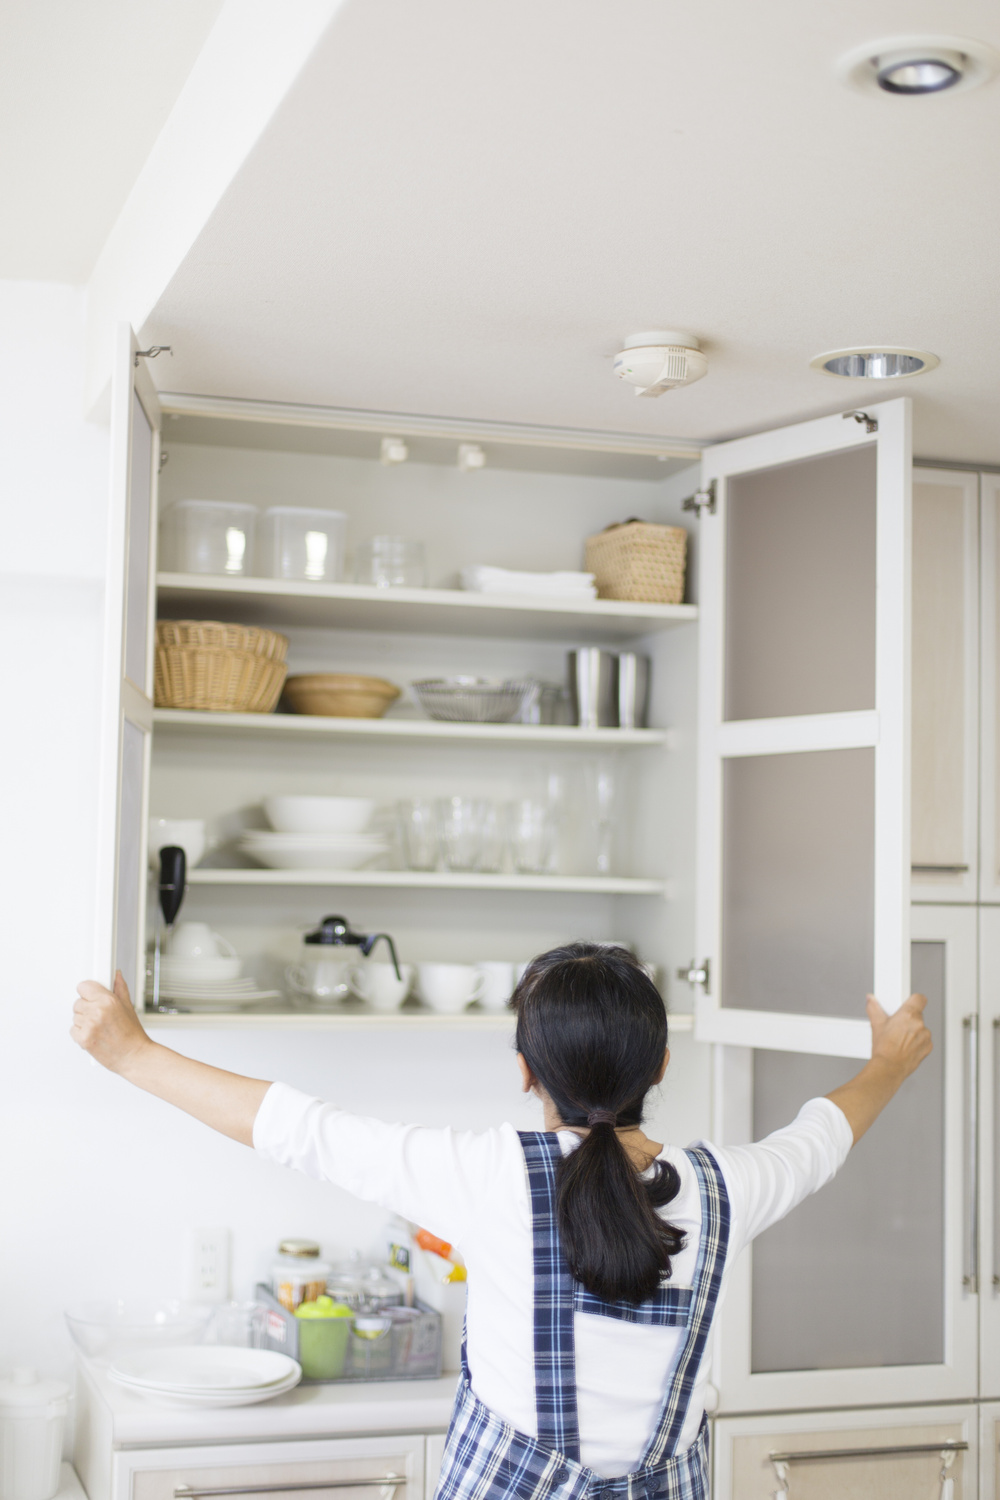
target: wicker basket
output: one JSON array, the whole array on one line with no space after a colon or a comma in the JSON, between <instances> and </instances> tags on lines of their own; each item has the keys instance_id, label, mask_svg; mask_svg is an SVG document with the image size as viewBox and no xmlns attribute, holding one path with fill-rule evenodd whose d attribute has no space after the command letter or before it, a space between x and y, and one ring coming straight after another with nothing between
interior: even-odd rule
<instances>
[{"instance_id":1,"label":"wicker basket","mask_svg":"<svg viewBox=\"0 0 1000 1500\"><path fill-rule=\"evenodd\" d=\"M275 632L261 628L202 621L159 621L156 628L155 703L160 707L189 710L270 713L276 708L286 676L287 639Z\"/></svg>"},{"instance_id":2,"label":"wicker basket","mask_svg":"<svg viewBox=\"0 0 1000 1500\"><path fill-rule=\"evenodd\" d=\"M585 568L595 575L599 597L636 602L681 603L684 597L687 532L682 528L650 523L634 519L623 523L616 523L585 541Z\"/></svg>"}]
</instances>

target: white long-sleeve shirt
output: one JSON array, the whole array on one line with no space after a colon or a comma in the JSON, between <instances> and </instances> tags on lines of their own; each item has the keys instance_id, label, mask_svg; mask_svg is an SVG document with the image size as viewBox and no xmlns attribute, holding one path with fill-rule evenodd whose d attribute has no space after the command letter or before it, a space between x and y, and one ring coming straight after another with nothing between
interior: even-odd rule
<instances>
[{"instance_id":1,"label":"white long-sleeve shirt","mask_svg":"<svg viewBox=\"0 0 1000 1500\"><path fill-rule=\"evenodd\" d=\"M516 1129L508 1123L481 1133L389 1123L354 1115L277 1082L267 1092L254 1123L253 1144L264 1157L333 1184L417 1223L460 1248L468 1268L467 1339L473 1389L481 1401L523 1433L537 1435L534 1396L531 1216L524 1159ZM639 1325L579 1312L575 1316L577 1390L582 1462L605 1477L633 1471L653 1430L683 1329ZM731 1228L723 1284L740 1249L835 1175L851 1150L852 1133L844 1113L827 1098L809 1100L792 1124L753 1145L721 1149L706 1143L720 1165L730 1198ZM672 1285L692 1286L700 1231L700 1195L695 1171L681 1148L666 1145L660 1155L679 1171L679 1194L660 1212L686 1235L685 1247L673 1260ZM681 1449L694 1442L703 1413L709 1370L706 1355L682 1432ZM564 1153L576 1148L580 1137L563 1130L558 1137Z\"/></svg>"}]
</instances>

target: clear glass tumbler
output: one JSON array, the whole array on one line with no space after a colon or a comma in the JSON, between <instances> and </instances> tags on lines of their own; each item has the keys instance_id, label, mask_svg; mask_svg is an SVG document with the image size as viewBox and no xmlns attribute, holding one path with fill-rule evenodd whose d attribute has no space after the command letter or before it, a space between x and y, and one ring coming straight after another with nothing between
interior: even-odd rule
<instances>
[{"instance_id":1,"label":"clear glass tumbler","mask_svg":"<svg viewBox=\"0 0 1000 1500\"><path fill-rule=\"evenodd\" d=\"M401 587L419 588L426 587L427 579L424 545L422 541L395 536L377 536L357 547L354 565L354 579L356 583L373 585L384 588Z\"/></svg>"},{"instance_id":2,"label":"clear glass tumbler","mask_svg":"<svg viewBox=\"0 0 1000 1500\"><path fill-rule=\"evenodd\" d=\"M438 820L434 800L427 798L402 800L398 805L399 824L404 860L408 869L420 871L432 871L436 869L439 855Z\"/></svg>"},{"instance_id":3,"label":"clear glass tumbler","mask_svg":"<svg viewBox=\"0 0 1000 1500\"><path fill-rule=\"evenodd\" d=\"M481 800L464 797L452 797L439 800L438 806L438 826L441 849L446 867L452 871L474 871L481 868L483 805Z\"/></svg>"},{"instance_id":4,"label":"clear glass tumbler","mask_svg":"<svg viewBox=\"0 0 1000 1500\"><path fill-rule=\"evenodd\" d=\"M480 802L481 815L481 843L479 869L485 873L497 873L502 870L508 845L507 819L504 808L491 801Z\"/></svg>"},{"instance_id":5,"label":"clear glass tumbler","mask_svg":"<svg viewBox=\"0 0 1000 1500\"><path fill-rule=\"evenodd\" d=\"M511 844L515 869L520 873L552 873L555 858L557 827L553 808L548 802L531 799L519 799L511 805Z\"/></svg>"}]
</instances>

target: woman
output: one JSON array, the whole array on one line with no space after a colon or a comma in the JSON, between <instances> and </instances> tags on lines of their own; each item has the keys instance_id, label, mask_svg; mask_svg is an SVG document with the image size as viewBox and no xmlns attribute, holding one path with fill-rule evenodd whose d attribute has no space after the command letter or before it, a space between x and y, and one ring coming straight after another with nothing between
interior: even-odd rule
<instances>
[{"instance_id":1,"label":"woman","mask_svg":"<svg viewBox=\"0 0 1000 1500\"><path fill-rule=\"evenodd\" d=\"M507 1124L479 1134L389 1124L353 1116L283 1085L245 1078L185 1058L147 1038L118 975L114 994L93 981L80 984L71 1036L105 1066L272 1160L297 1168L401 1214L461 1247L468 1267L467 1349L438 1488L438 1500L578 1500L701 1500L707 1493L707 1342L728 1269L743 1246L834 1175L857 1140L932 1048L916 994L889 1018L870 997L873 1057L850 1083L805 1105L791 1125L752 1147L680 1149L650 1141L640 1127L645 1096L663 1077L669 1057L663 1001L637 961L624 949L577 942L534 959L515 992L517 1058L523 1085L543 1103L545 1132L517 1132Z\"/></svg>"}]
</instances>

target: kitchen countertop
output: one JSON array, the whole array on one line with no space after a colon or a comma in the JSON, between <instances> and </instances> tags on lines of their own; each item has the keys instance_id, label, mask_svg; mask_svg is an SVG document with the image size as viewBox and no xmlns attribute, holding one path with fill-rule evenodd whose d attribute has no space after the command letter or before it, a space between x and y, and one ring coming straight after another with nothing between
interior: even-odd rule
<instances>
[{"instance_id":1,"label":"kitchen countertop","mask_svg":"<svg viewBox=\"0 0 1000 1500\"><path fill-rule=\"evenodd\" d=\"M86 1396L98 1399L109 1417L114 1448L189 1443L259 1441L369 1433L422 1432L446 1429L450 1418L458 1376L455 1372L434 1380L302 1385L285 1395L244 1407L199 1409L162 1405L135 1395L112 1382L99 1362L80 1360L80 1374L90 1388Z\"/></svg>"}]
</instances>

